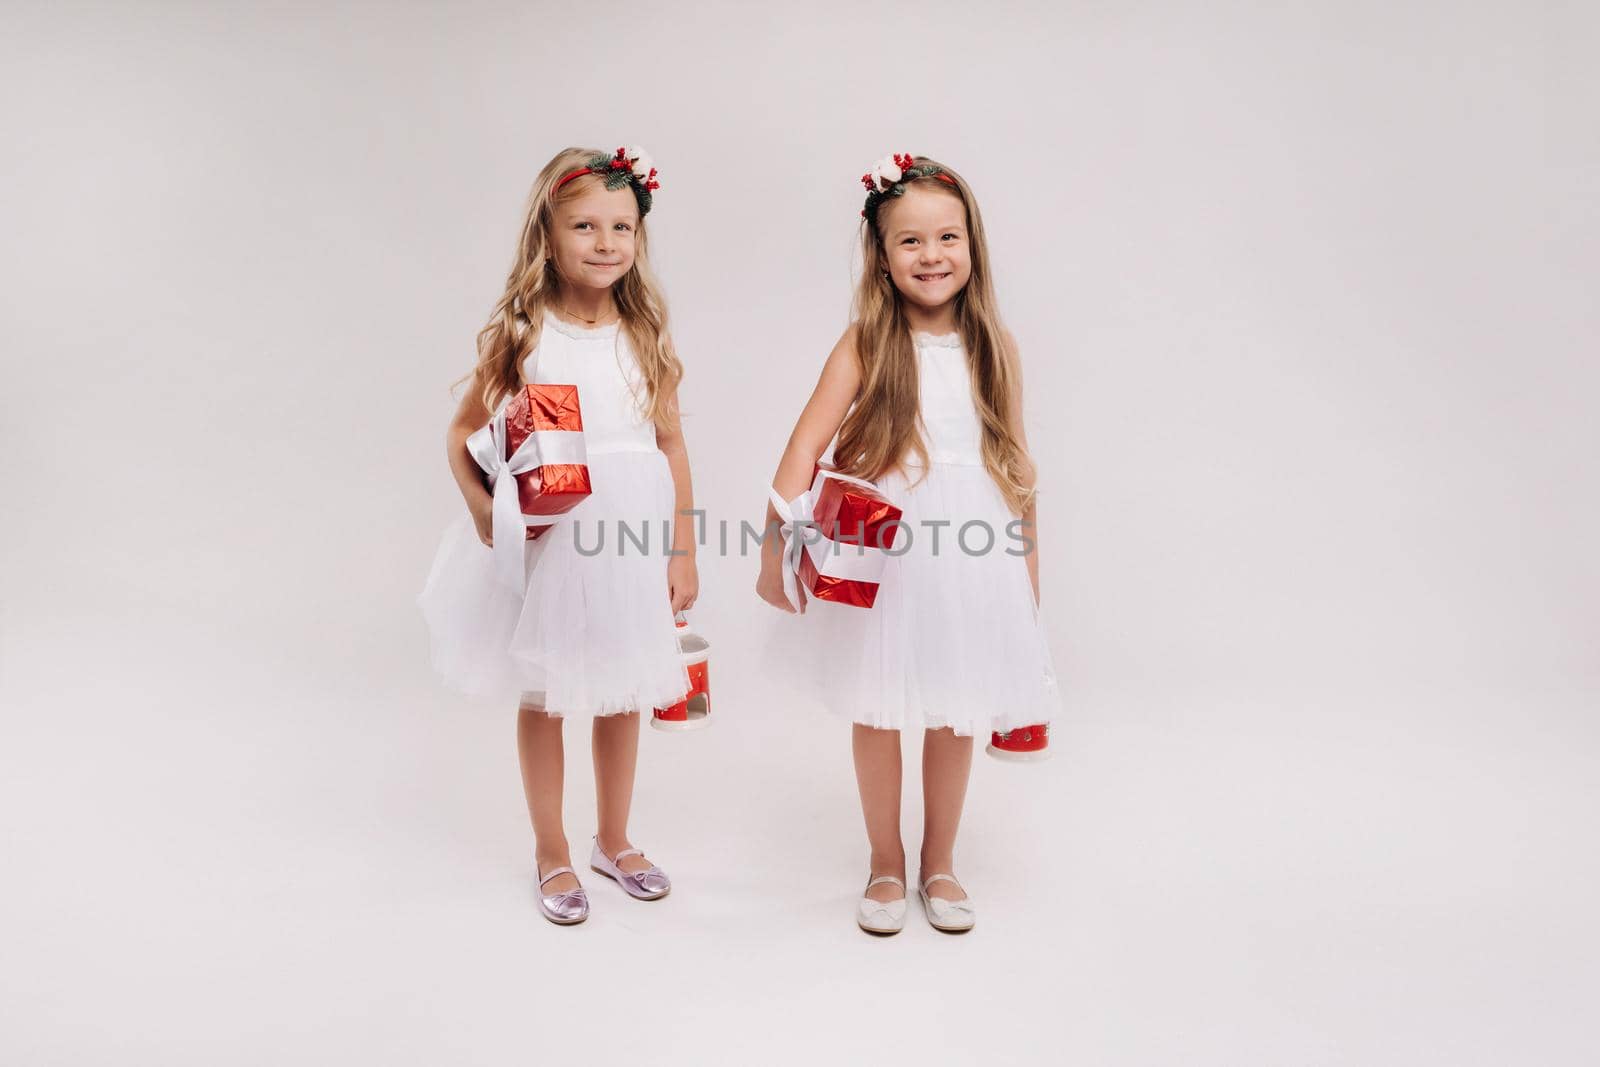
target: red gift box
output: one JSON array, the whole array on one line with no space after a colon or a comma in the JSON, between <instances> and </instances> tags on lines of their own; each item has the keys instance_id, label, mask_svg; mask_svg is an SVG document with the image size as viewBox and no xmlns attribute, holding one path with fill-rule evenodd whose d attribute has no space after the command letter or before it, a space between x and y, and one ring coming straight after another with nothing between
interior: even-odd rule
<instances>
[{"instance_id":1,"label":"red gift box","mask_svg":"<svg viewBox=\"0 0 1600 1067\"><path fill-rule=\"evenodd\" d=\"M575 439L578 448L574 454L570 443L564 448L542 448L556 462L544 461L536 468L516 475L519 506L524 517L560 515L572 509L593 491L580 437ZM583 428L577 386L562 384L528 384L513 397L506 408L506 432L504 457L508 459L535 433L581 433ZM551 528L549 523L527 525L526 539L536 539ZM557 438L546 438L544 442L555 443Z\"/></svg>"},{"instance_id":2,"label":"red gift box","mask_svg":"<svg viewBox=\"0 0 1600 1067\"><path fill-rule=\"evenodd\" d=\"M872 607L879 587L877 580L863 573L875 567L881 571L882 552L893 548L903 513L874 487L858 479L845 480L832 466L814 465L812 519L825 542L809 545L799 558L799 575L809 593L817 599L867 608ZM856 561L832 573L827 572L838 564Z\"/></svg>"},{"instance_id":3,"label":"red gift box","mask_svg":"<svg viewBox=\"0 0 1600 1067\"><path fill-rule=\"evenodd\" d=\"M473 459L487 475L491 493L491 527L496 578L516 593L526 592L524 543L541 535L560 516L578 505L591 492L577 386L539 383L523 386L496 409L488 424L467 437L466 446Z\"/></svg>"}]
</instances>

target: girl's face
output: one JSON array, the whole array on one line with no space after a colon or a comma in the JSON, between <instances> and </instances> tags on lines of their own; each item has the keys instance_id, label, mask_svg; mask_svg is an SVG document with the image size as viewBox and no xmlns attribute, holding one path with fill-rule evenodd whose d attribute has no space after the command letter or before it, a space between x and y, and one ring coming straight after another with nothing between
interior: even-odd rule
<instances>
[{"instance_id":1,"label":"girl's face","mask_svg":"<svg viewBox=\"0 0 1600 1067\"><path fill-rule=\"evenodd\" d=\"M555 206L552 242L556 265L561 278L571 285L602 289L609 288L633 267L639 219L637 199L629 186L609 191L600 182L588 182L589 187L579 195Z\"/></svg>"},{"instance_id":2,"label":"girl's face","mask_svg":"<svg viewBox=\"0 0 1600 1067\"><path fill-rule=\"evenodd\" d=\"M881 240L892 283L906 300L930 310L941 308L956 298L971 277L971 260L964 205L958 196L919 182L880 207Z\"/></svg>"}]
</instances>

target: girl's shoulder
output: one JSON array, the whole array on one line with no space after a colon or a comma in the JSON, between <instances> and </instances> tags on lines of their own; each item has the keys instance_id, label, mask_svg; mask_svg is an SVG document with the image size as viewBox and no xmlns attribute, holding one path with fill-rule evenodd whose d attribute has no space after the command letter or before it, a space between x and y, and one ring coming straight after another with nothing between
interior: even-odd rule
<instances>
[{"instance_id":1,"label":"girl's shoulder","mask_svg":"<svg viewBox=\"0 0 1600 1067\"><path fill-rule=\"evenodd\" d=\"M852 320L846 327L835 344L826 361L828 365L845 365L853 369L859 374L862 366L860 339L860 325L858 321Z\"/></svg>"}]
</instances>

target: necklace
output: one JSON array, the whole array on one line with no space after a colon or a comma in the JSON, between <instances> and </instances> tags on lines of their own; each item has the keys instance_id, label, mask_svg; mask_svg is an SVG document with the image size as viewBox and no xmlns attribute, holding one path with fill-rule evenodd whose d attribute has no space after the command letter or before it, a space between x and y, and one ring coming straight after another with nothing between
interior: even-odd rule
<instances>
[{"instance_id":1,"label":"necklace","mask_svg":"<svg viewBox=\"0 0 1600 1067\"><path fill-rule=\"evenodd\" d=\"M600 319L596 318L592 319L572 312L563 305L558 305L559 310L571 318L577 319L590 326L594 326L600 323Z\"/></svg>"}]
</instances>

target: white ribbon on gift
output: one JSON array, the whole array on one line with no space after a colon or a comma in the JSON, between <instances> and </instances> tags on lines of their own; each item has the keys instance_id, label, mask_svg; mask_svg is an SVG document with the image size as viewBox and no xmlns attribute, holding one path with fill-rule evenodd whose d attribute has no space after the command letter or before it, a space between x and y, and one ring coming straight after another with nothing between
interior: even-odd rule
<instances>
[{"instance_id":1,"label":"white ribbon on gift","mask_svg":"<svg viewBox=\"0 0 1600 1067\"><path fill-rule=\"evenodd\" d=\"M881 576L888 555L882 547L845 545L823 536L815 524L814 510L825 480L829 478L854 484L878 493L877 487L868 481L824 468L820 470L811 487L790 501L784 501L775 488L769 486L769 498L782 521L779 532L783 539L782 572L785 596L793 608L800 610L799 579L802 552L809 556L819 575L855 581L877 582ZM802 532L807 526L819 531L809 543ZM852 555L844 554L848 546Z\"/></svg>"},{"instance_id":2,"label":"white ribbon on gift","mask_svg":"<svg viewBox=\"0 0 1600 1067\"><path fill-rule=\"evenodd\" d=\"M488 424L468 437L466 446L476 462L488 475L493 493L492 516L492 540L496 576L517 594L524 593L526 582L524 546L527 526L553 525L562 515L524 516L520 510L516 476L549 464L585 465L587 457L582 431L542 430L532 432L510 456L506 455L508 401L501 405Z\"/></svg>"},{"instance_id":3,"label":"white ribbon on gift","mask_svg":"<svg viewBox=\"0 0 1600 1067\"><path fill-rule=\"evenodd\" d=\"M884 550L870 545L854 545L823 538L817 542L806 545L806 550L820 576L846 580L875 583L881 578L887 556Z\"/></svg>"},{"instance_id":4,"label":"white ribbon on gift","mask_svg":"<svg viewBox=\"0 0 1600 1067\"><path fill-rule=\"evenodd\" d=\"M798 575L800 567L800 554L804 549L801 530L814 524L813 511L815 500L811 490L803 491L791 501L785 501L774 488L769 486L769 498L782 521L779 530L783 542L781 571L786 599L797 612L802 606L798 590Z\"/></svg>"}]
</instances>

